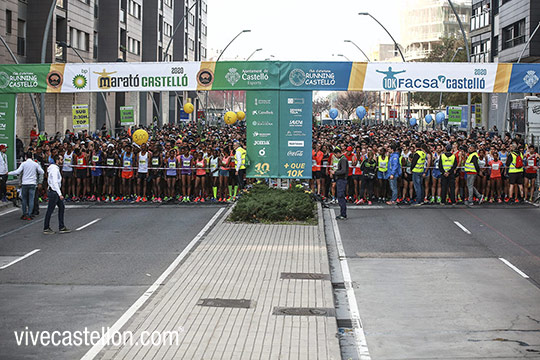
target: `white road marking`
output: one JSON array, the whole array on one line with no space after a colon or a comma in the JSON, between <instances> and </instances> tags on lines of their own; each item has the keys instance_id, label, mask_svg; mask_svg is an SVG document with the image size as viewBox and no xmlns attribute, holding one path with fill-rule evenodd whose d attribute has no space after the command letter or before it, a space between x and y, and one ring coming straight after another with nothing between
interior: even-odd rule
<instances>
[{"instance_id":1,"label":"white road marking","mask_svg":"<svg viewBox=\"0 0 540 360\"><path fill-rule=\"evenodd\" d=\"M219 217L226 208L221 208L206 225L195 237L169 266L137 301L120 317L108 331L80 360L88 360L92 359L102 350L104 346L108 344L115 333L120 331L120 330L128 321L153 294L164 281L177 267L206 232Z\"/></svg>"},{"instance_id":2,"label":"white road marking","mask_svg":"<svg viewBox=\"0 0 540 360\"><path fill-rule=\"evenodd\" d=\"M14 208L9 210L8 210L4 212L0 213L0 216L2 216L18 210L19 210L18 208Z\"/></svg>"},{"instance_id":3,"label":"white road marking","mask_svg":"<svg viewBox=\"0 0 540 360\"><path fill-rule=\"evenodd\" d=\"M527 279L530 277L515 266L509 262L509 261L503 258L499 258L500 260L516 272L523 277Z\"/></svg>"},{"instance_id":4,"label":"white road marking","mask_svg":"<svg viewBox=\"0 0 540 360\"><path fill-rule=\"evenodd\" d=\"M371 359L365 335L363 328L355 295L354 290L352 285L352 281L342 241L337 222L335 218L335 213L334 209L331 209L331 213L335 239L344 282L347 294L348 302L354 329L354 332L357 344L357 349L360 360L371 360Z\"/></svg>"},{"instance_id":5,"label":"white road marking","mask_svg":"<svg viewBox=\"0 0 540 360\"><path fill-rule=\"evenodd\" d=\"M470 235L472 233L467 229L462 225L462 224L457 221L454 221L455 224L462 230L466 233Z\"/></svg>"},{"instance_id":6,"label":"white road marking","mask_svg":"<svg viewBox=\"0 0 540 360\"><path fill-rule=\"evenodd\" d=\"M40 251L40 249L36 249L32 251L21 257L20 257L13 261L1 267L0 266L0 270L6 269L8 267L15 264L15 263L19 262L24 259Z\"/></svg>"},{"instance_id":7,"label":"white road marking","mask_svg":"<svg viewBox=\"0 0 540 360\"><path fill-rule=\"evenodd\" d=\"M79 231L97 222L101 220L101 218L98 218L94 220L85 225L82 226L76 229L76 231Z\"/></svg>"}]
</instances>

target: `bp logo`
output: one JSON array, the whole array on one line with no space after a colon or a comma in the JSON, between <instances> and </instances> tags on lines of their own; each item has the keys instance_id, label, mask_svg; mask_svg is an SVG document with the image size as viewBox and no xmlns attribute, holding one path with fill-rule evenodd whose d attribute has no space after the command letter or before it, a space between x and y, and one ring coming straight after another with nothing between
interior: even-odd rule
<instances>
[{"instance_id":1,"label":"bp logo","mask_svg":"<svg viewBox=\"0 0 540 360\"><path fill-rule=\"evenodd\" d=\"M534 70L529 70L523 79L523 80L527 86L532 89L538 82L540 80L538 76L536 74Z\"/></svg>"},{"instance_id":2,"label":"bp logo","mask_svg":"<svg viewBox=\"0 0 540 360\"><path fill-rule=\"evenodd\" d=\"M306 75L304 71L300 69L295 69L290 72L289 76L289 80L292 85L296 86L300 86L304 84L306 79Z\"/></svg>"},{"instance_id":3,"label":"bp logo","mask_svg":"<svg viewBox=\"0 0 540 360\"><path fill-rule=\"evenodd\" d=\"M381 73L386 75L383 79L383 88L386 90L394 90L398 87L397 84L397 78L394 76L397 74L406 72L406 70L398 71L394 71L393 72L392 67L388 67L388 71L384 71L376 70L376 72Z\"/></svg>"},{"instance_id":4,"label":"bp logo","mask_svg":"<svg viewBox=\"0 0 540 360\"><path fill-rule=\"evenodd\" d=\"M87 84L87 80L85 76L81 74L77 74L73 79L73 85L75 88L80 90L85 88Z\"/></svg>"},{"instance_id":5,"label":"bp logo","mask_svg":"<svg viewBox=\"0 0 540 360\"><path fill-rule=\"evenodd\" d=\"M10 79L8 74L4 72L0 72L0 88L4 88L8 86L9 82L9 78Z\"/></svg>"},{"instance_id":6,"label":"bp logo","mask_svg":"<svg viewBox=\"0 0 540 360\"><path fill-rule=\"evenodd\" d=\"M238 73L236 68L230 68L228 72L225 76L226 80L233 86L240 80L240 74Z\"/></svg>"}]
</instances>

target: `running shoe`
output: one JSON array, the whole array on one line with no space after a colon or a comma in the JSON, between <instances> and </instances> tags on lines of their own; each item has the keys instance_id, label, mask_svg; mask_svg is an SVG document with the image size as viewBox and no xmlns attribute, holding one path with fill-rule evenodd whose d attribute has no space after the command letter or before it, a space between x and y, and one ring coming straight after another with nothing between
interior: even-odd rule
<instances>
[{"instance_id":1,"label":"running shoe","mask_svg":"<svg viewBox=\"0 0 540 360\"><path fill-rule=\"evenodd\" d=\"M88 200L92 201L96 201L96 199L95 195L91 195L93 196Z\"/></svg>"},{"instance_id":2,"label":"running shoe","mask_svg":"<svg viewBox=\"0 0 540 360\"><path fill-rule=\"evenodd\" d=\"M43 234L48 235L55 234L55 233L52 229L48 228L49 229L45 229L43 232Z\"/></svg>"},{"instance_id":3,"label":"running shoe","mask_svg":"<svg viewBox=\"0 0 540 360\"><path fill-rule=\"evenodd\" d=\"M71 231L71 230L65 227L63 227L63 228L59 230L59 233L63 234L64 233L70 233Z\"/></svg>"},{"instance_id":4,"label":"running shoe","mask_svg":"<svg viewBox=\"0 0 540 360\"><path fill-rule=\"evenodd\" d=\"M205 198L204 197L200 199L201 200L199 201L204 203L205 202Z\"/></svg>"},{"instance_id":5,"label":"running shoe","mask_svg":"<svg viewBox=\"0 0 540 360\"><path fill-rule=\"evenodd\" d=\"M502 203L502 199L499 198L497 201L498 203Z\"/></svg>"},{"instance_id":6,"label":"running shoe","mask_svg":"<svg viewBox=\"0 0 540 360\"><path fill-rule=\"evenodd\" d=\"M372 205L372 201L370 200L368 200L368 205Z\"/></svg>"},{"instance_id":7,"label":"running shoe","mask_svg":"<svg viewBox=\"0 0 540 360\"><path fill-rule=\"evenodd\" d=\"M135 202L139 203L141 201L141 197L139 196L138 196L135 201Z\"/></svg>"},{"instance_id":8,"label":"running shoe","mask_svg":"<svg viewBox=\"0 0 540 360\"><path fill-rule=\"evenodd\" d=\"M167 196L166 195L163 199L164 202L168 202L169 201L169 197Z\"/></svg>"},{"instance_id":9,"label":"running shoe","mask_svg":"<svg viewBox=\"0 0 540 360\"><path fill-rule=\"evenodd\" d=\"M148 201L146 197L144 197L141 199L143 200L141 201L146 203Z\"/></svg>"},{"instance_id":10,"label":"running shoe","mask_svg":"<svg viewBox=\"0 0 540 360\"><path fill-rule=\"evenodd\" d=\"M157 200L158 203L162 203L162 201L161 197L158 197Z\"/></svg>"}]
</instances>

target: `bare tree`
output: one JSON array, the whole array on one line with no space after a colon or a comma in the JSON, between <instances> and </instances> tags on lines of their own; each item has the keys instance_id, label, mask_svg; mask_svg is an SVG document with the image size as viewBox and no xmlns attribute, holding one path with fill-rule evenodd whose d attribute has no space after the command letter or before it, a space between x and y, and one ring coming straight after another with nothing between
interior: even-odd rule
<instances>
[{"instance_id":1,"label":"bare tree","mask_svg":"<svg viewBox=\"0 0 540 360\"><path fill-rule=\"evenodd\" d=\"M329 109L330 103L328 99L326 98L320 98L313 101L312 106L313 116L317 116L316 115L321 113L325 110Z\"/></svg>"},{"instance_id":2,"label":"bare tree","mask_svg":"<svg viewBox=\"0 0 540 360\"><path fill-rule=\"evenodd\" d=\"M356 91L349 91L340 93L335 103L336 108L342 112L344 116L344 118L349 119L352 114L354 114L355 109L359 106L371 107L376 101L374 94L372 93Z\"/></svg>"}]
</instances>

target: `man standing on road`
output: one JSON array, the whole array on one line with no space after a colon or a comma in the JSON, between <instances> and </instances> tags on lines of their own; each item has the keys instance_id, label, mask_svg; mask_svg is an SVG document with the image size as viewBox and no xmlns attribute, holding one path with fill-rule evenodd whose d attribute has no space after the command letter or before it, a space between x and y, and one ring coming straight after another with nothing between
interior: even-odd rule
<instances>
[{"instance_id":1,"label":"man standing on road","mask_svg":"<svg viewBox=\"0 0 540 360\"><path fill-rule=\"evenodd\" d=\"M6 153L7 147L6 145L2 144L0 144L0 200L1 202L5 202L7 201L6 197L7 189L6 187L8 175L8 162Z\"/></svg>"},{"instance_id":2,"label":"man standing on road","mask_svg":"<svg viewBox=\"0 0 540 360\"><path fill-rule=\"evenodd\" d=\"M236 167L235 171L237 176L239 189L243 191L244 185L244 179L246 171L246 150L242 148L241 143L237 140L233 144L235 151Z\"/></svg>"},{"instance_id":3,"label":"man standing on road","mask_svg":"<svg viewBox=\"0 0 540 360\"><path fill-rule=\"evenodd\" d=\"M8 173L8 175L19 175L22 173L22 213L21 220L32 220L31 213L34 207L34 200L38 178L38 174L42 175L44 172L40 165L33 160L34 155L32 152L28 152L26 161L21 164L17 169Z\"/></svg>"},{"instance_id":4,"label":"man standing on road","mask_svg":"<svg viewBox=\"0 0 540 360\"><path fill-rule=\"evenodd\" d=\"M448 144L446 147L446 152L441 155L439 163L439 169L442 175L441 178L441 193L442 197L441 204L447 203L447 194L449 195L450 201L453 205L455 202L455 179L454 175L457 168L457 161L456 157L452 152L452 145Z\"/></svg>"},{"instance_id":5,"label":"man standing on road","mask_svg":"<svg viewBox=\"0 0 540 360\"><path fill-rule=\"evenodd\" d=\"M419 206L422 204L424 196L423 189L423 175L425 170L426 158L426 153L422 150L423 146L423 142L418 142L416 145L416 152L413 156L411 165L413 182L414 188L416 195L416 199L414 203L415 206Z\"/></svg>"},{"instance_id":6,"label":"man standing on road","mask_svg":"<svg viewBox=\"0 0 540 360\"><path fill-rule=\"evenodd\" d=\"M482 176L482 170L479 165L478 160L478 154L476 151L476 146L474 143L469 145L469 149L468 150L469 154L465 163L465 169L467 180L468 196L468 200L465 205L473 205L473 201L475 196L479 199L479 204L481 204L484 198L484 195L480 194L474 185L477 175Z\"/></svg>"},{"instance_id":7,"label":"man standing on road","mask_svg":"<svg viewBox=\"0 0 540 360\"><path fill-rule=\"evenodd\" d=\"M390 156L389 161L389 170L388 168L389 181L392 194L391 196L391 200L386 203L389 205L395 205L397 200L398 194L398 184L397 182L402 173L400 161L400 156L399 147L396 143L392 143L390 147L393 152Z\"/></svg>"},{"instance_id":8,"label":"man standing on road","mask_svg":"<svg viewBox=\"0 0 540 360\"><path fill-rule=\"evenodd\" d=\"M340 208L340 215L335 218L338 220L343 220L347 218L346 207L346 201L345 197L346 193L348 172L349 172L348 166L348 162L345 156L343 156L342 150L337 146L334 151L334 156L339 159L338 165L336 170L334 174L336 178L336 189L338 201Z\"/></svg>"},{"instance_id":9,"label":"man standing on road","mask_svg":"<svg viewBox=\"0 0 540 360\"><path fill-rule=\"evenodd\" d=\"M514 202L519 203L518 188L520 194L523 199L524 195L524 191L523 186L524 180L523 157L518 151L517 144L512 142L511 147L511 152L507 158L506 162L506 166L508 173L510 185L509 190L509 197L510 201L514 201L514 194L516 198ZM517 186L518 189L516 189L516 184Z\"/></svg>"},{"instance_id":10,"label":"man standing on road","mask_svg":"<svg viewBox=\"0 0 540 360\"><path fill-rule=\"evenodd\" d=\"M48 206L44 224L44 234L52 234L56 233L50 228L50 220L55 207L58 206L59 233L68 233L72 230L67 229L64 224L64 212L65 208L64 203L64 198L61 191L62 177L60 171L60 167L63 163L63 157L60 155L55 155L53 159L55 163L50 165L47 172L48 176L48 190L47 194L48 198Z\"/></svg>"}]
</instances>

